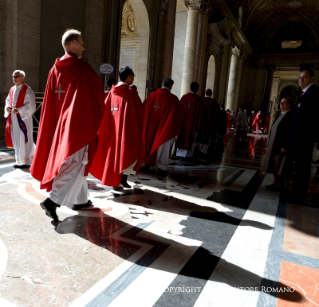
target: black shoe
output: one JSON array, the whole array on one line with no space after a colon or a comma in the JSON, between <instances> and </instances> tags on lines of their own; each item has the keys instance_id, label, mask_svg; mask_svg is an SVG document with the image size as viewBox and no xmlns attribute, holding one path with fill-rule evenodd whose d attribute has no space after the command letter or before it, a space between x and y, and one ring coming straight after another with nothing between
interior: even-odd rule
<instances>
[{"instance_id":1,"label":"black shoe","mask_svg":"<svg viewBox=\"0 0 319 307\"><path fill-rule=\"evenodd\" d=\"M88 202L84 204L74 204L72 208L72 210L78 210L90 207L92 205L92 201L90 200L88 200Z\"/></svg>"},{"instance_id":2,"label":"black shoe","mask_svg":"<svg viewBox=\"0 0 319 307\"><path fill-rule=\"evenodd\" d=\"M122 175L122 178L120 183L120 187L127 188L131 188L131 187L127 182L128 175Z\"/></svg>"},{"instance_id":3,"label":"black shoe","mask_svg":"<svg viewBox=\"0 0 319 307\"><path fill-rule=\"evenodd\" d=\"M143 171L146 173L150 173L150 165L146 164L145 164L143 168Z\"/></svg>"},{"instance_id":4,"label":"black shoe","mask_svg":"<svg viewBox=\"0 0 319 307\"><path fill-rule=\"evenodd\" d=\"M117 186L119 187L113 187L114 192L115 191L119 191L121 188L121 186Z\"/></svg>"},{"instance_id":5,"label":"black shoe","mask_svg":"<svg viewBox=\"0 0 319 307\"><path fill-rule=\"evenodd\" d=\"M30 168L30 165L18 165L16 164L12 166L15 168L22 169Z\"/></svg>"},{"instance_id":6,"label":"black shoe","mask_svg":"<svg viewBox=\"0 0 319 307\"><path fill-rule=\"evenodd\" d=\"M279 187L274 184L270 184L272 185L266 185L265 188L270 191L274 191L279 192L281 190L280 187Z\"/></svg>"},{"instance_id":7,"label":"black shoe","mask_svg":"<svg viewBox=\"0 0 319 307\"><path fill-rule=\"evenodd\" d=\"M40 205L45 212L47 216L51 218L58 223L59 219L56 213L56 208L60 206L48 198L46 198L42 203L41 201Z\"/></svg>"},{"instance_id":8,"label":"black shoe","mask_svg":"<svg viewBox=\"0 0 319 307\"><path fill-rule=\"evenodd\" d=\"M159 168L158 167L157 174L158 176L163 177L167 177L168 176L168 172L163 170Z\"/></svg>"}]
</instances>

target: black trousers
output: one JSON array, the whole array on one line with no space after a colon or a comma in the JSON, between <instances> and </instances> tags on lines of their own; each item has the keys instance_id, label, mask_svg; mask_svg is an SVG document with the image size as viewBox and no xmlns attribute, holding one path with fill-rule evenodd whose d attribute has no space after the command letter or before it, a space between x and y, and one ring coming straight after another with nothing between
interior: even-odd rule
<instances>
[{"instance_id":1,"label":"black trousers","mask_svg":"<svg viewBox=\"0 0 319 307\"><path fill-rule=\"evenodd\" d=\"M295 163L295 168L296 176L292 188L293 192L293 196L300 200L304 200L307 194L308 189L310 181L312 156L314 144L306 144L301 146L294 148L289 158L288 164L290 169L289 173L291 173L292 164Z\"/></svg>"}]
</instances>

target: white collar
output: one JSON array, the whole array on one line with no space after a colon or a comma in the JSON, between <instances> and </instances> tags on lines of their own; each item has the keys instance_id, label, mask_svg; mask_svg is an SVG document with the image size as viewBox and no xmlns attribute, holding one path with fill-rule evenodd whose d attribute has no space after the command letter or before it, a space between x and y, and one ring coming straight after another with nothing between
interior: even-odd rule
<instances>
[{"instance_id":1,"label":"white collar","mask_svg":"<svg viewBox=\"0 0 319 307\"><path fill-rule=\"evenodd\" d=\"M15 85L15 87L21 89L21 87L22 87L24 83L23 83L18 86Z\"/></svg>"},{"instance_id":2,"label":"white collar","mask_svg":"<svg viewBox=\"0 0 319 307\"><path fill-rule=\"evenodd\" d=\"M170 89L164 86L163 85L161 89L166 89L170 91Z\"/></svg>"},{"instance_id":3,"label":"white collar","mask_svg":"<svg viewBox=\"0 0 319 307\"><path fill-rule=\"evenodd\" d=\"M128 83L120 81L119 83L118 81L118 85L117 83L116 87L124 85L130 85Z\"/></svg>"},{"instance_id":4,"label":"white collar","mask_svg":"<svg viewBox=\"0 0 319 307\"><path fill-rule=\"evenodd\" d=\"M310 83L312 84L309 84L306 88L301 91L304 93L315 83Z\"/></svg>"},{"instance_id":5,"label":"white collar","mask_svg":"<svg viewBox=\"0 0 319 307\"><path fill-rule=\"evenodd\" d=\"M211 96L205 95L205 98L211 98Z\"/></svg>"}]
</instances>

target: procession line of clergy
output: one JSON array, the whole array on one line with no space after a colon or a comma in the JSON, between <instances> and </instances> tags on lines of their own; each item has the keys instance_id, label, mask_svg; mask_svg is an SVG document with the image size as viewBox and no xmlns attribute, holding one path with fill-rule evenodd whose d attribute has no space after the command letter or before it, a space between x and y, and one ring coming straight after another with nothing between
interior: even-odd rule
<instances>
[{"instance_id":1,"label":"procession line of clergy","mask_svg":"<svg viewBox=\"0 0 319 307\"><path fill-rule=\"evenodd\" d=\"M8 123L7 131L13 140L16 156L27 166L32 162L30 170L34 178L40 181L41 188L49 191L49 196L40 204L50 218L59 221L55 210L62 205L76 210L91 206L92 202L88 198L88 187L85 177L89 172L103 183L116 189L123 187L130 187L127 182L127 176L138 170L141 163L156 167L163 172L167 171L170 148L176 137L177 151L193 151L196 135L204 145L210 144L211 135L205 129L213 124L204 121L205 114L210 114L212 119L218 102L211 99L213 104L206 103L197 95L198 83L192 83L191 88L192 93L184 96L180 103L177 97L170 92L174 81L168 78L163 80L163 87L151 93L143 105L136 90L130 87L134 80L134 73L130 67L122 67L119 72L120 82L111 89L109 93L104 93L103 84L90 66L81 59L85 49L83 39L79 31L72 29L64 33L62 39L65 55L57 59L49 73L41 113L36 150L32 161L34 146L32 136L32 125L25 121L27 115L33 114L34 108L28 96L23 84L18 95L18 88L11 89L9 94ZM21 140L33 144L31 152L23 153ZM20 118L26 124L16 128ZM15 142L19 133L20 143ZM29 159L26 163L24 159Z\"/></svg>"}]
</instances>

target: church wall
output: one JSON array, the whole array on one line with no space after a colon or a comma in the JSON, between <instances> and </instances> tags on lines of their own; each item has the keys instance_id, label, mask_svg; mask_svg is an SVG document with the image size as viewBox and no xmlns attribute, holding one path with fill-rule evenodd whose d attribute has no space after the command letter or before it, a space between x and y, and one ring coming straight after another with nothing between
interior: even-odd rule
<instances>
[{"instance_id":1,"label":"church wall","mask_svg":"<svg viewBox=\"0 0 319 307\"><path fill-rule=\"evenodd\" d=\"M12 77L12 72L17 69L25 70L26 74L25 82L35 91L39 91L39 69L40 47L40 20L41 0L28 0L22 1L14 0L0 1L0 26L1 24L0 36L1 49L0 58L0 139L4 139L4 129L6 120L3 117L5 99L11 86L13 86Z\"/></svg>"},{"instance_id":2,"label":"church wall","mask_svg":"<svg viewBox=\"0 0 319 307\"><path fill-rule=\"evenodd\" d=\"M59 2L55 0L42 0L41 5L41 32L40 36L41 40L40 73L40 91L44 91L48 73L56 59L65 53L61 44L61 39L64 31L68 28L75 28L84 33L85 29L85 23L86 1L70 0L63 2L63 5Z\"/></svg>"},{"instance_id":3,"label":"church wall","mask_svg":"<svg viewBox=\"0 0 319 307\"><path fill-rule=\"evenodd\" d=\"M181 92L182 81L183 65L184 55L186 36L186 32L188 15L186 11L177 11L176 16L175 35L174 44L173 61L172 78L175 82L172 91L172 93L176 95L180 98Z\"/></svg>"}]
</instances>

